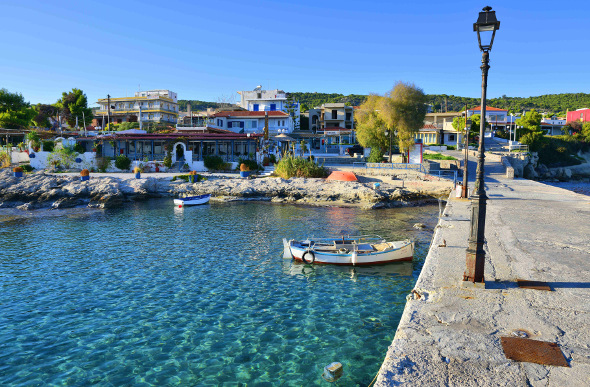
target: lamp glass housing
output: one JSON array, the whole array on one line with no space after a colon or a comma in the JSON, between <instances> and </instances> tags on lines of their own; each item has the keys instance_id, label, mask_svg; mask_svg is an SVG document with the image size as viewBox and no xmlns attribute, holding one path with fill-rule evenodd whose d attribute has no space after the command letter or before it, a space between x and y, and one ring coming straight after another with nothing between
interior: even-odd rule
<instances>
[{"instance_id":1,"label":"lamp glass housing","mask_svg":"<svg viewBox=\"0 0 590 387\"><path fill-rule=\"evenodd\" d=\"M483 9L483 12L480 12L477 22L473 26L473 30L477 32L479 46L481 51L490 51L492 47L495 33L500 27L500 22L496 19L495 12L490 9L492 8L488 6Z\"/></svg>"}]
</instances>

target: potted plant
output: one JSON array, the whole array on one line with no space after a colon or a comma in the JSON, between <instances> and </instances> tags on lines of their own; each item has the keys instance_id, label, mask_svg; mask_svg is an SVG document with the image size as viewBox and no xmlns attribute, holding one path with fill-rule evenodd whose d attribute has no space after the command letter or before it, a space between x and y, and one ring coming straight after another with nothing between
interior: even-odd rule
<instances>
[{"instance_id":1,"label":"potted plant","mask_svg":"<svg viewBox=\"0 0 590 387\"><path fill-rule=\"evenodd\" d=\"M159 166L160 168L160 164L156 162L155 165L155 172L159 172L160 171Z\"/></svg>"},{"instance_id":2,"label":"potted plant","mask_svg":"<svg viewBox=\"0 0 590 387\"><path fill-rule=\"evenodd\" d=\"M88 181L89 179L89 170L87 169L83 169L80 173L81 177L80 180L83 181Z\"/></svg>"},{"instance_id":3,"label":"potted plant","mask_svg":"<svg viewBox=\"0 0 590 387\"><path fill-rule=\"evenodd\" d=\"M240 175L242 178L246 178L249 176L250 172L250 168L244 163L243 162L240 166Z\"/></svg>"},{"instance_id":4,"label":"potted plant","mask_svg":"<svg viewBox=\"0 0 590 387\"><path fill-rule=\"evenodd\" d=\"M141 173L142 169L138 166L136 166L133 170L135 174L135 178L138 179L142 178L141 177Z\"/></svg>"},{"instance_id":5,"label":"potted plant","mask_svg":"<svg viewBox=\"0 0 590 387\"><path fill-rule=\"evenodd\" d=\"M190 171L189 174L189 182L191 183L195 183L197 178L197 174L196 171Z\"/></svg>"},{"instance_id":6,"label":"potted plant","mask_svg":"<svg viewBox=\"0 0 590 387\"><path fill-rule=\"evenodd\" d=\"M19 166L15 167L14 166L13 171L14 177L19 177L19 178L23 176L23 168Z\"/></svg>"}]
</instances>

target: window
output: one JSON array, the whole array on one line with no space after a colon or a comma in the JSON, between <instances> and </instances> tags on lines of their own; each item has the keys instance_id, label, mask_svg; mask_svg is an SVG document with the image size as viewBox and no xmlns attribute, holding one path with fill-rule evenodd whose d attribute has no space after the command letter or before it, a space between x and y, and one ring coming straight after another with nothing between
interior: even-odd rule
<instances>
[{"instance_id":1,"label":"window","mask_svg":"<svg viewBox=\"0 0 590 387\"><path fill-rule=\"evenodd\" d=\"M456 135L453 134L449 135L449 141L455 141L455 136Z\"/></svg>"},{"instance_id":2,"label":"window","mask_svg":"<svg viewBox=\"0 0 590 387\"><path fill-rule=\"evenodd\" d=\"M332 119L337 119L337 110L332 110Z\"/></svg>"},{"instance_id":3,"label":"window","mask_svg":"<svg viewBox=\"0 0 590 387\"><path fill-rule=\"evenodd\" d=\"M253 111L259 111L259 104L253 104Z\"/></svg>"},{"instance_id":4,"label":"window","mask_svg":"<svg viewBox=\"0 0 590 387\"><path fill-rule=\"evenodd\" d=\"M346 114L346 120L349 121L351 120L351 114L352 113L348 112Z\"/></svg>"},{"instance_id":5,"label":"window","mask_svg":"<svg viewBox=\"0 0 590 387\"><path fill-rule=\"evenodd\" d=\"M257 99L261 99L262 97L262 93L257 93Z\"/></svg>"},{"instance_id":6,"label":"window","mask_svg":"<svg viewBox=\"0 0 590 387\"><path fill-rule=\"evenodd\" d=\"M257 123L259 122L255 121L251 121L250 123L250 127L253 129L256 129L257 127Z\"/></svg>"},{"instance_id":7,"label":"window","mask_svg":"<svg viewBox=\"0 0 590 387\"><path fill-rule=\"evenodd\" d=\"M270 104L270 111L276 111L276 104Z\"/></svg>"}]
</instances>

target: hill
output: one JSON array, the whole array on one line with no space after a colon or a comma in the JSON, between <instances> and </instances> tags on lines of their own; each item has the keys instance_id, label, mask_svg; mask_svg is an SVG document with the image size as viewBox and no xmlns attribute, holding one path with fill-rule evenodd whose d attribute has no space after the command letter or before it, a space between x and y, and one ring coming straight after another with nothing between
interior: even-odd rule
<instances>
[{"instance_id":1,"label":"hill","mask_svg":"<svg viewBox=\"0 0 590 387\"><path fill-rule=\"evenodd\" d=\"M512 113L516 113L532 109L552 115L565 116L567 110L572 110L590 107L590 94L582 93L565 93L561 94L551 94L529 97L504 97L488 99L489 106L505 109ZM357 106L363 103L367 96L354 94L346 95L335 93L301 92L288 92L289 97L300 102L302 112L326 103L345 103L351 106ZM428 94L427 99L429 104L433 105L433 111L455 111L464 110L466 104L469 108L480 105L480 98L475 98L441 94ZM215 108L219 107L221 103L190 100L192 111L205 110L210 107ZM186 111L187 100L179 100L179 107L181 111Z\"/></svg>"}]
</instances>

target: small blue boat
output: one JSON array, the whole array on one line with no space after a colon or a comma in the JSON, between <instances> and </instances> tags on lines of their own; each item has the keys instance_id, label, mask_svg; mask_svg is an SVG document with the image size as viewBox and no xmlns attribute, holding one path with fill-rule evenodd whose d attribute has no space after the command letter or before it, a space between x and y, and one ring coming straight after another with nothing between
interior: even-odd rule
<instances>
[{"instance_id":1,"label":"small blue boat","mask_svg":"<svg viewBox=\"0 0 590 387\"><path fill-rule=\"evenodd\" d=\"M210 199L211 195L209 194L205 194L203 195L186 197L182 198L174 199L174 204L179 206L180 207L186 206L190 206L206 204Z\"/></svg>"}]
</instances>

